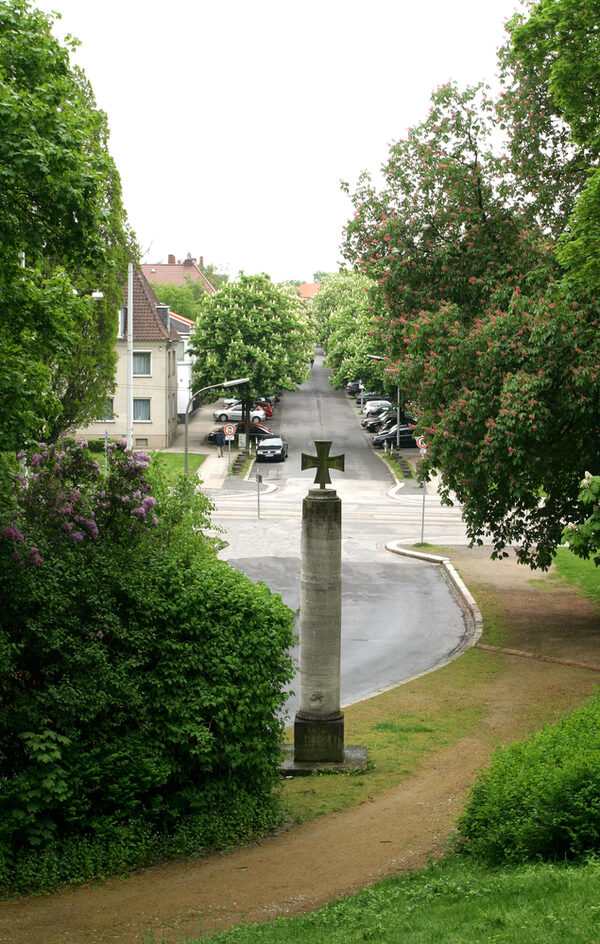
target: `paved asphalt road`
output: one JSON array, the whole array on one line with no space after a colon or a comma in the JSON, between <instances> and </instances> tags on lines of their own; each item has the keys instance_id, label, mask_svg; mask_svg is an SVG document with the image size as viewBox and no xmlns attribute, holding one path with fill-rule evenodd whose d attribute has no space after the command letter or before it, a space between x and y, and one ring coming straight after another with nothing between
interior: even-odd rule
<instances>
[{"instance_id":1,"label":"paved asphalt road","mask_svg":"<svg viewBox=\"0 0 600 944\"><path fill-rule=\"evenodd\" d=\"M404 510L410 507L420 513L423 493L414 482L398 492L387 468L368 444L352 400L328 384L328 374L318 354L309 380L296 392L285 394L269 425L288 439L290 456L285 463L255 465L249 482L232 478L210 494L216 505L213 521L225 529L228 546L220 555L255 581L262 580L294 610L299 607L301 510L302 500L314 478L314 470L300 471L300 452L315 454L314 440L332 440L332 455L345 454L345 472L331 472L333 485L342 499L342 641L341 704L350 704L442 664L467 645L467 629L461 608L438 566L392 554L384 548L386 542L401 539L399 524ZM287 708L291 718L299 705L297 695L290 695ZM258 517L256 471L263 476ZM419 540L419 533L414 533L407 546Z\"/></svg>"}]
</instances>

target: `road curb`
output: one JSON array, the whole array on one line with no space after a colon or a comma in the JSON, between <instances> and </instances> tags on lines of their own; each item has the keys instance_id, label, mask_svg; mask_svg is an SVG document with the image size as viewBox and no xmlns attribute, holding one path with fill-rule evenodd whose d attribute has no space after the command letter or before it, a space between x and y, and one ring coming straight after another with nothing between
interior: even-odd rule
<instances>
[{"instance_id":1,"label":"road curb","mask_svg":"<svg viewBox=\"0 0 600 944\"><path fill-rule=\"evenodd\" d=\"M449 558L408 549L403 547L397 542L388 542L385 546L388 551L399 555L421 560L441 566L447 579L457 593L465 611L470 615L471 631L468 638L468 647L474 647L480 639L483 629L483 617L472 595L452 564Z\"/></svg>"}]
</instances>

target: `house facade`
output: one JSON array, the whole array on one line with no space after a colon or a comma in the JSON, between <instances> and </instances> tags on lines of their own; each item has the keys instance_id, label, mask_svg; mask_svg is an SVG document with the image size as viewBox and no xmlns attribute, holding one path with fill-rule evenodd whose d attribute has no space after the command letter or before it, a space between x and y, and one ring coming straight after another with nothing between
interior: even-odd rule
<instances>
[{"instance_id":1,"label":"house facade","mask_svg":"<svg viewBox=\"0 0 600 944\"><path fill-rule=\"evenodd\" d=\"M134 268L133 285L133 352L132 357L133 379L132 401L133 415L133 448L161 449L170 446L175 438L178 421L178 355L180 336L171 320L170 308L159 303L146 278L140 270ZM76 436L87 439L114 439L127 438L128 377L128 347L129 313L127 309L127 285L124 290L124 306L118 314L119 322L116 345L118 357L114 390L108 398L103 416L93 423L76 431Z\"/></svg>"},{"instance_id":2,"label":"house facade","mask_svg":"<svg viewBox=\"0 0 600 944\"><path fill-rule=\"evenodd\" d=\"M190 352L190 345L194 327L194 322L171 311L170 318L172 327L177 331L179 338L177 353L177 411L179 419L183 421L190 397L193 366L195 359Z\"/></svg>"}]
</instances>

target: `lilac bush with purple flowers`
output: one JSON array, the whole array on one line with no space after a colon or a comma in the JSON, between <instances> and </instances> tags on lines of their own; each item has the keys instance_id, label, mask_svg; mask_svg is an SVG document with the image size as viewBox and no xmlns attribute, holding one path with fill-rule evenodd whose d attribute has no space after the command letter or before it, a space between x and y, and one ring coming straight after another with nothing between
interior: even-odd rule
<instances>
[{"instance_id":1,"label":"lilac bush with purple flowers","mask_svg":"<svg viewBox=\"0 0 600 944\"><path fill-rule=\"evenodd\" d=\"M211 504L190 475L168 484L159 462L140 452L130 453L122 442L109 445L106 473L82 442L69 447L38 444L29 456L21 456L10 505L0 508L0 594L4 602L0 631L0 891L20 890L19 873L30 879L47 859L46 874L72 881L65 850L81 842L93 847L91 873L80 873L81 855L75 854L78 879L111 870L113 849L125 849L122 867L145 864L153 855L182 854L182 846L172 838L186 832L186 851L272 827L280 816L272 787L277 780L284 691L293 671L289 654L294 618L281 599L215 557L220 542L209 536Z\"/></svg>"}]
</instances>

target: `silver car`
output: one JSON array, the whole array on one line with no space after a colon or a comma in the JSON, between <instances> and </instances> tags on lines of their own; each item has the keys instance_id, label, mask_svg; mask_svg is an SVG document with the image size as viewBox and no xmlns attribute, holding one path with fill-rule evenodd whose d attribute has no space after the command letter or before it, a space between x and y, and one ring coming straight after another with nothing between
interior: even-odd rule
<instances>
[{"instance_id":1,"label":"silver car","mask_svg":"<svg viewBox=\"0 0 600 944\"><path fill-rule=\"evenodd\" d=\"M242 404L240 403L227 408L222 408L213 412L214 419L220 422L235 421L242 421ZM251 422L264 423L266 416L265 412L259 407L252 407L250 411L250 418Z\"/></svg>"}]
</instances>

